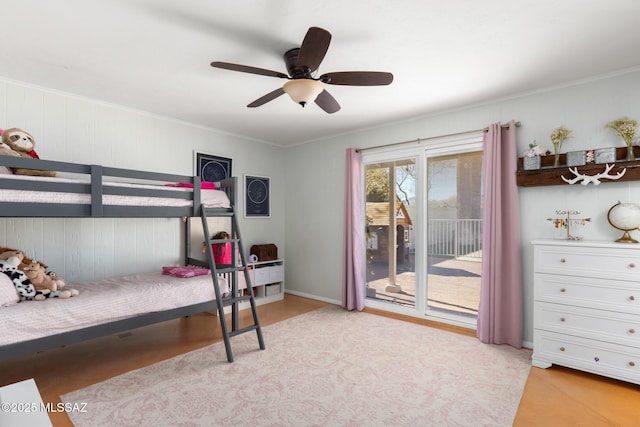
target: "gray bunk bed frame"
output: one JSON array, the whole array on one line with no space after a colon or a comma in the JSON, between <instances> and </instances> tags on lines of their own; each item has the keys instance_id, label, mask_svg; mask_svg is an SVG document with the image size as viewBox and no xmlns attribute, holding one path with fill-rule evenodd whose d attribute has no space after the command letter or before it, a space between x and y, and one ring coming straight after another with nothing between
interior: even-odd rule
<instances>
[{"instance_id":1,"label":"gray bunk bed frame","mask_svg":"<svg viewBox=\"0 0 640 427\"><path fill-rule=\"evenodd\" d=\"M227 192L232 208L203 208L200 201L200 177L141 171L99 166L5 156L0 156L0 166L25 168L56 171L62 173L78 174L90 176L90 183L39 182L35 180L22 180L0 179L0 189L10 189L82 193L91 195L91 204L28 203L0 202L0 217L100 217L104 218L123 217L131 218L148 217L162 218L175 217L229 216L233 212L236 201L237 178L233 177L218 182L220 189ZM111 322L13 344L0 346L0 361L6 360L99 337L113 334L169 320L203 312L213 312L218 306L215 300L205 302L159 312L153 312ZM192 206L180 207L129 206L116 206L102 205L102 194L189 199L193 201ZM157 185L179 182L193 183L194 188L193 192L179 192L161 189L144 189L121 187L109 187L103 185L103 177L120 178L135 180L156 181ZM190 234L186 233L185 263L193 261L190 257ZM219 290L212 279L212 284L219 299ZM216 274L215 265L212 269L212 277Z\"/></svg>"}]
</instances>

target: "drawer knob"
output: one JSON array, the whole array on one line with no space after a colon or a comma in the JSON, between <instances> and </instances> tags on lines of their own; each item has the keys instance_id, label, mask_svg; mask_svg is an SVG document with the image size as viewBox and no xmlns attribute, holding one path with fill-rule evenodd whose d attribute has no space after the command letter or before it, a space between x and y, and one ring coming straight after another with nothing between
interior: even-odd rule
<instances>
[{"instance_id":1,"label":"drawer knob","mask_svg":"<svg viewBox=\"0 0 640 427\"><path fill-rule=\"evenodd\" d=\"M630 263L629 266L629 268L635 268L635 263Z\"/></svg>"},{"instance_id":2,"label":"drawer knob","mask_svg":"<svg viewBox=\"0 0 640 427\"><path fill-rule=\"evenodd\" d=\"M561 288L560 291L562 293L566 292L566 289L565 288Z\"/></svg>"},{"instance_id":3,"label":"drawer knob","mask_svg":"<svg viewBox=\"0 0 640 427\"><path fill-rule=\"evenodd\" d=\"M561 322L565 322L566 319L563 317L561 318L560 319Z\"/></svg>"},{"instance_id":4,"label":"drawer knob","mask_svg":"<svg viewBox=\"0 0 640 427\"><path fill-rule=\"evenodd\" d=\"M564 352L565 351L565 347L560 347L560 351Z\"/></svg>"},{"instance_id":5,"label":"drawer knob","mask_svg":"<svg viewBox=\"0 0 640 427\"><path fill-rule=\"evenodd\" d=\"M629 297L630 302L631 301L634 301L635 299L635 298L633 295Z\"/></svg>"},{"instance_id":6,"label":"drawer knob","mask_svg":"<svg viewBox=\"0 0 640 427\"><path fill-rule=\"evenodd\" d=\"M634 367L635 366L635 362L632 361L627 364L631 367Z\"/></svg>"},{"instance_id":7,"label":"drawer knob","mask_svg":"<svg viewBox=\"0 0 640 427\"><path fill-rule=\"evenodd\" d=\"M629 333L631 334L635 334L636 330L635 332L635 329L629 329Z\"/></svg>"},{"instance_id":8,"label":"drawer knob","mask_svg":"<svg viewBox=\"0 0 640 427\"><path fill-rule=\"evenodd\" d=\"M565 258L561 258L560 261L562 263L566 263L566 259Z\"/></svg>"}]
</instances>

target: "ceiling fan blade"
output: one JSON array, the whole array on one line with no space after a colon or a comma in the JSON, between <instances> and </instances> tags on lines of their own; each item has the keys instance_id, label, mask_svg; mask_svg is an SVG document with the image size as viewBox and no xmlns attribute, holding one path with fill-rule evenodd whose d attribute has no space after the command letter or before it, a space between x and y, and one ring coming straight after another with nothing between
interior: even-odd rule
<instances>
[{"instance_id":1,"label":"ceiling fan blade","mask_svg":"<svg viewBox=\"0 0 640 427\"><path fill-rule=\"evenodd\" d=\"M326 112L330 114L334 113L340 110L340 106L333 96L325 89L316 97L315 103Z\"/></svg>"},{"instance_id":2,"label":"ceiling fan blade","mask_svg":"<svg viewBox=\"0 0 640 427\"><path fill-rule=\"evenodd\" d=\"M247 107L251 108L258 107L267 103L268 102L273 100L285 93L283 89L279 88L267 94L247 105Z\"/></svg>"},{"instance_id":3,"label":"ceiling fan blade","mask_svg":"<svg viewBox=\"0 0 640 427\"><path fill-rule=\"evenodd\" d=\"M260 75L267 76L282 78L289 78L286 74L280 72L254 67L249 66L217 61L211 63L212 67L242 72Z\"/></svg>"},{"instance_id":4,"label":"ceiling fan blade","mask_svg":"<svg viewBox=\"0 0 640 427\"><path fill-rule=\"evenodd\" d=\"M383 72L361 71L353 71L351 72L336 72L324 74L318 79L324 83L336 85L366 86L389 85L393 80L393 76L391 73Z\"/></svg>"},{"instance_id":5,"label":"ceiling fan blade","mask_svg":"<svg viewBox=\"0 0 640 427\"><path fill-rule=\"evenodd\" d=\"M309 72L315 72L324 58L329 46L331 39L331 34L327 31L319 27L310 27L305 36L299 52L297 65L300 67L305 66L309 68Z\"/></svg>"}]
</instances>

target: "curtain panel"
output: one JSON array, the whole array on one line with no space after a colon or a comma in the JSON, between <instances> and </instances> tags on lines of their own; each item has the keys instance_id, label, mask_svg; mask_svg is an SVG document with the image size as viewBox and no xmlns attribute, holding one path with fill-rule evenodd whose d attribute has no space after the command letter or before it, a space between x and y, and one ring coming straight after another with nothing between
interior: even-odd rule
<instances>
[{"instance_id":1,"label":"curtain panel","mask_svg":"<svg viewBox=\"0 0 640 427\"><path fill-rule=\"evenodd\" d=\"M354 148L348 148L346 154L345 189L343 247L343 252L342 307L348 310L356 310L360 311L364 309L365 278L363 249L364 243L363 210L362 165L362 155Z\"/></svg>"},{"instance_id":2,"label":"curtain panel","mask_svg":"<svg viewBox=\"0 0 640 427\"><path fill-rule=\"evenodd\" d=\"M483 260L479 310L477 324L477 337L483 342L493 344L507 344L520 349L522 345L523 327L522 276L519 207L516 179L517 160L516 141L516 125L513 121L504 127L499 123L490 125L484 136L483 147L483 177L485 188L483 211Z\"/></svg>"}]
</instances>

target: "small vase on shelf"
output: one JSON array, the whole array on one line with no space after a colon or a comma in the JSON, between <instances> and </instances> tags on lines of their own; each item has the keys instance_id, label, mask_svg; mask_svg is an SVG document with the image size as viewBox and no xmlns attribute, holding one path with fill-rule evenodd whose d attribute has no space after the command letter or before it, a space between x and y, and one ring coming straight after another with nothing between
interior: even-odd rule
<instances>
[{"instance_id":1,"label":"small vase on shelf","mask_svg":"<svg viewBox=\"0 0 640 427\"><path fill-rule=\"evenodd\" d=\"M633 145L628 145L627 148L627 156L626 160L629 161L635 161L636 159L634 152L634 148Z\"/></svg>"},{"instance_id":2,"label":"small vase on shelf","mask_svg":"<svg viewBox=\"0 0 640 427\"><path fill-rule=\"evenodd\" d=\"M636 119L631 119L626 116L620 119L614 120L606 124L605 127L612 129L622 138L625 143L627 147L627 156L626 160L631 161L635 160L634 148L633 143L636 133L638 123Z\"/></svg>"},{"instance_id":3,"label":"small vase on shelf","mask_svg":"<svg viewBox=\"0 0 640 427\"><path fill-rule=\"evenodd\" d=\"M554 155L555 153L554 162L554 167L556 168L560 166L560 151L563 144L571 135L571 130L570 130L563 126L553 129L550 138L554 147Z\"/></svg>"},{"instance_id":4,"label":"small vase on shelf","mask_svg":"<svg viewBox=\"0 0 640 427\"><path fill-rule=\"evenodd\" d=\"M540 169L541 165L541 156L547 153L546 149L537 145L538 144L534 141L529 144L529 148L524 152L523 163L523 168L526 170L531 170Z\"/></svg>"}]
</instances>

